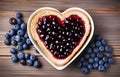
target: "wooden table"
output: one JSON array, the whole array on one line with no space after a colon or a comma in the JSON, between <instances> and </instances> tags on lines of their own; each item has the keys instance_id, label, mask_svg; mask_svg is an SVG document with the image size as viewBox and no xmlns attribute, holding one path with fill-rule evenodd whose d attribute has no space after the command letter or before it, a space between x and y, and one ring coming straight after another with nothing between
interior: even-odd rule
<instances>
[{"instance_id":1,"label":"wooden table","mask_svg":"<svg viewBox=\"0 0 120 77\"><path fill-rule=\"evenodd\" d=\"M54 0L50 1L50 0L10 0L0 0L0 77L37 77L35 76L44 77L54 77L52 76L59 77L82 77L119 77L120 75L120 1L118 0L90 0L92 1L88 0L58 0L60 1ZM9 51L12 46L6 46L4 43L4 34L7 33L10 28L14 26L10 25L8 21L10 17L15 17L15 13L18 12L19 12L23 13L24 17L24 19L27 23L27 21L32 12L41 7L45 7L46 6L53 7L60 10L60 11L64 11L66 9L70 7L79 7L84 9L88 11L91 15L94 21L95 25L95 34L99 34L103 36L103 38L107 39L110 46L111 45L113 48L113 52L114 56L115 64L111 65L105 72L100 72L97 70L92 70L90 73L90 74L85 75L81 73L80 69L76 68L73 63L70 65L65 69L61 71L58 71L51 66L42 56L34 52L34 47L33 47L29 50L24 51L24 52L28 52L33 54L36 54L39 58L39 59L42 63L43 67L40 69L35 69L34 67L24 66L18 63L13 63L10 61L10 57L11 55Z\"/></svg>"}]
</instances>

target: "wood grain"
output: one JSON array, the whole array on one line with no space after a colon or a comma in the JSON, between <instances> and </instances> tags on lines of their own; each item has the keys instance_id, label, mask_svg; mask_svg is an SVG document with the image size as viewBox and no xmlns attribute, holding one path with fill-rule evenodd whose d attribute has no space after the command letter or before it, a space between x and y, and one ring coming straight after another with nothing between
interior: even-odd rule
<instances>
[{"instance_id":1,"label":"wood grain","mask_svg":"<svg viewBox=\"0 0 120 77\"><path fill-rule=\"evenodd\" d=\"M120 0L58 0L35 0L0 0L0 77L31 77L36 76L36 77L40 76L44 77L48 76L51 77L55 76L56 77L74 77L72 76L79 77L102 77L119 77L120 73L120 31ZM13 63L10 61L10 57L11 55L9 51L12 46L6 46L4 43L4 36L13 26L9 24L8 20L9 20L10 17L15 17L15 13L18 12L19 12L23 13L24 17L23 19L26 23L31 13L32 15L32 12L41 7L45 7L45 6L49 7L53 7L61 11L61 12L70 7L79 7L84 9L88 11L92 17L94 21L95 25L95 34L99 34L102 35L103 38L108 40L108 44L112 46L113 50L113 55L115 62L115 63L108 68L105 72L100 72L96 70L93 70L87 75L82 74L80 70L74 66L74 62L69 66L65 69L61 71L58 71L51 66L40 54L35 53L34 49L33 45L30 50L26 50L22 52L29 52L29 53L37 55L43 66L41 69L36 69L32 67L24 66L23 66L18 63Z\"/></svg>"}]
</instances>

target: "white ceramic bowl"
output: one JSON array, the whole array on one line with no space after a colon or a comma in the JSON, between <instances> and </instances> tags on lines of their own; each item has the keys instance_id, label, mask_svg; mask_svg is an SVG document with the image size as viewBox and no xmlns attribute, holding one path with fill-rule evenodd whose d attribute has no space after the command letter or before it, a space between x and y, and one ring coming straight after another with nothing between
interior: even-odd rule
<instances>
[{"instance_id":1,"label":"white ceramic bowl","mask_svg":"<svg viewBox=\"0 0 120 77\"><path fill-rule=\"evenodd\" d=\"M71 9L75 9L79 10L88 16L88 17L90 21L91 26L90 24L91 28L91 30L89 36L84 44L74 57L66 64L63 66L59 66L55 65L51 62L49 60L46 56L42 51L40 47L39 47L31 36L29 29L28 31L27 29L28 35L34 46L39 52L51 65L58 70L63 70L65 68L77 58L86 47L90 41L94 33L94 23L92 19L92 18L88 12L83 9L75 7L72 8L67 9L67 10ZM28 24L30 23L30 20L34 14L40 10L46 8L44 7L42 8L37 9L35 12L33 12L28 21ZM55 8L52 8L50 9L54 9ZM56 10L57 9L55 9L55 10ZM28 25L28 26L29 26L30 25Z\"/></svg>"}]
</instances>

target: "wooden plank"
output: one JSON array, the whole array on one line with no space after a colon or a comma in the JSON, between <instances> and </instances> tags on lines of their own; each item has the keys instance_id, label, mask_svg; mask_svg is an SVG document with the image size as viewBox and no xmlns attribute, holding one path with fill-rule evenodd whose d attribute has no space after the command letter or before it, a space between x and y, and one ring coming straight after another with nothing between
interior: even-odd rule
<instances>
[{"instance_id":1,"label":"wooden plank","mask_svg":"<svg viewBox=\"0 0 120 77\"><path fill-rule=\"evenodd\" d=\"M54 77L58 76L57 77L63 76L61 77L73 77L73 73L75 77L81 77L79 76L86 77L97 77L95 76L100 77L119 77L120 73L120 65L119 67L120 63L120 58L118 57L113 58L115 59L115 63L108 68L107 70L103 72L99 72L98 70L93 70L89 73L91 74L86 75L82 74L80 70L81 69L79 69L74 66L74 62L65 69L61 71L58 71L51 66L46 60L41 57L39 59L42 63L43 67L40 69L35 69L34 67L24 66L20 65L22 64L17 63L13 63L11 62L9 57L0 57L0 75L2 75L2 77L10 76L12 77L17 76L17 77L21 76L22 77L27 76L34 77L32 76L37 76L41 77L40 76L44 77L49 76L49 77L56 76Z\"/></svg>"},{"instance_id":2,"label":"wooden plank","mask_svg":"<svg viewBox=\"0 0 120 77\"><path fill-rule=\"evenodd\" d=\"M76 1L70 0L58 0L60 1L56 0L50 0L52 1L46 0L39 0L41 1L35 0L24 1L18 0L17 1L11 0L1 0L0 5L0 10L11 10L16 11L14 10L25 11L33 11L37 9L38 8L47 6L56 8L60 10L64 10L70 7L80 7L86 9L91 9L96 10L94 9L103 10L120 10L120 4L119 6L120 1L118 0L92 0L90 1L86 0L88 1L84 0L74 0Z\"/></svg>"}]
</instances>

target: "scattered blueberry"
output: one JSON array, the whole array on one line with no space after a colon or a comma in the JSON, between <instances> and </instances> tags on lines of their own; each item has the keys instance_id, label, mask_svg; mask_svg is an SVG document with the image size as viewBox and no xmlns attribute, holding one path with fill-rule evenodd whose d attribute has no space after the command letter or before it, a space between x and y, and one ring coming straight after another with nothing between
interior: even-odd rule
<instances>
[{"instance_id":1,"label":"scattered blueberry","mask_svg":"<svg viewBox=\"0 0 120 77\"><path fill-rule=\"evenodd\" d=\"M41 66L40 62L36 60L36 62L35 60L33 66L36 68L40 68Z\"/></svg>"},{"instance_id":2,"label":"scattered blueberry","mask_svg":"<svg viewBox=\"0 0 120 77\"><path fill-rule=\"evenodd\" d=\"M95 43L97 47L101 46L101 41L96 41Z\"/></svg>"},{"instance_id":3,"label":"scattered blueberry","mask_svg":"<svg viewBox=\"0 0 120 77\"><path fill-rule=\"evenodd\" d=\"M109 64L112 64L113 63L113 59L111 58L109 58L108 61Z\"/></svg>"},{"instance_id":4,"label":"scattered blueberry","mask_svg":"<svg viewBox=\"0 0 120 77\"><path fill-rule=\"evenodd\" d=\"M93 48L95 47L95 43L94 42L90 44L90 47Z\"/></svg>"},{"instance_id":5,"label":"scattered blueberry","mask_svg":"<svg viewBox=\"0 0 120 77\"><path fill-rule=\"evenodd\" d=\"M110 53L106 53L106 57L108 58L112 58L112 54Z\"/></svg>"},{"instance_id":6,"label":"scattered blueberry","mask_svg":"<svg viewBox=\"0 0 120 77\"><path fill-rule=\"evenodd\" d=\"M88 47L86 51L91 54L92 52L92 48Z\"/></svg>"},{"instance_id":7,"label":"scattered blueberry","mask_svg":"<svg viewBox=\"0 0 120 77\"><path fill-rule=\"evenodd\" d=\"M16 31L14 29L10 29L9 32L10 35L12 36L16 34Z\"/></svg>"},{"instance_id":8,"label":"scattered blueberry","mask_svg":"<svg viewBox=\"0 0 120 77\"><path fill-rule=\"evenodd\" d=\"M99 60L98 56L97 58L96 56L94 59L95 62L98 62Z\"/></svg>"},{"instance_id":9,"label":"scattered blueberry","mask_svg":"<svg viewBox=\"0 0 120 77\"><path fill-rule=\"evenodd\" d=\"M111 46L105 46L105 51L109 52L112 51L112 50Z\"/></svg>"},{"instance_id":10,"label":"scattered blueberry","mask_svg":"<svg viewBox=\"0 0 120 77\"><path fill-rule=\"evenodd\" d=\"M98 53L99 51L100 50L96 47L94 47L93 50L94 53Z\"/></svg>"},{"instance_id":11,"label":"scattered blueberry","mask_svg":"<svg viewBox=\"0 0 120 77\"><path fill-rule=\"evenodd\" d=\"M21 36L24 36L25 32L24 31L20 29L20 30L17 31L17 34Z\"/></svg>"},{"instance_id":12,"label":"scattered blueberry","mask_svg":"<svg viewBox=\"0 0 120 77\"><path fill-rule=\"evenodd\" d=\"M90 56L94 58L95 57L95 53L91 53Z\"/></svg>"},{"instance_id":13,"label":"scattered blueberry","mask_svg":"<svg viewBox=\"0 0 120 77\"><path fill-rule=\"evenodd\" d=\"M29 66L32 66L33 65L33 61L28 59L26 64Z\"/></svg>"},{"instance_id":14,"label":"scattered blueberry","mask_svg":"<svg viewBox=\"0 0 120 77\"><path fill-rule=\"evenodd\" d=\"M88 61L90 63L94 63L94 58L89 58Z\"/></svg>"},{"instance_id":15,"label":"scattered blueberry","mask_svg":"<svg viewBox=\"0 0 120 77\"><path fill-rule=\"evenodd\" d=\"M104 66L104 67L108 68L106 67L109 67L110 64L109 63L105 63Z\"/></svg>"},{"instance_id":16,"label":"scattered blueberry","mask_svg":"<svg viewBox=\"0 0 120 77\"><path fill-rule=\"evenodd\" d=\"M106 68L102 65L101 64L98 68L99 71L104 71L105 69Z\"/></svg>"},{"instance_id":17,"label":"scattered blueberry","mask_svg":"<svg viewBox=\"0 0 120 77\"><path fill-rule=\"evenodd\" d=\"M17 24L21 25L23 21L21 20L23 19L17 19Z\"/></svg>"},{"instance_id":18,"label":"scattered blueberry","mask_svg":"<svg viewBox=\"0 0 120 77\"><path fill-rule=\"evenodd\" d=\"M11 41L11 45L16 46L17 45L17 41L13 40Z\"/></svg>"},{"instance_id":19,"label":"scattered blueberry","mask_svg":"<svg viewBox=\"0 0 120 77\"><path fill-rule=\"evenodd\" d=\"M26 61L27 60L23 59L21 61L20 59L20 63L23 65L26 65Z\"/></svg>"},{"instance_id":20,"label":"scattered blueberry","mask_svg":"<svg viewBox=\"0 0 120 77\"><path fill-rule=\"evenodd\" d=\"M24 30L28 29L27 28L27 24L26 23L22 23L21 25L21 29Z\"/></svg>"},{"instance_id":21,"label":"scattered blueberry","mask_svg":"<svg viewBox=\"0 0 120 77\"><path fill-rule=\"evenodd\" d=\"M35 61L36 60L36 56L35 55L31 55L30 58L30 60Z\"/></svg>"},{"instance_id":22,"label":"scattered blueberry","mask_svg":"<svg viewBox=\"0 0 120 77\"><path fill-rule=\"evenodd\" d=\"M29 46L25 43L23 45L23 49L28 49Z\"/></svg>"},{"instance_id":23,"label":"scattered blueberry","mask_svg":"<svg viewBox=\"0 0 120 77\"><path fill-rule=\"evenodd\" d=\"M15 24L13 28L13 29L17 30L16 31L20 29L20 26L17 24Z\"/></svg>"},{"instance_id":24,"label":"scattered blueberry","mask_svg":"<svg viewBox=\"0 0 120 77\"><path fill-rule=\"evenodd\" d=\"M30 59L30 55L31 57L30 53L25 53L25 59Z\"/></svg>"},{"instance_id":25,"label":"scattered blueberry","mask_svg":"<svg viewBox=\"0 0 120 77\"><path fill-rule=\"evenodd\" d=\"M12 55L11 58L12 62L18 62L18 58L17 55Z\"/></svg>"},{"instance_id":26,"label":"scattered blueberry","mask_svg":"<svg viewBox=\"0 0 120 77\"><path fill-rule=\"evenodd\" d=\"M18 12L16 14L16 18L22 18L22 14Z\"/></svg>"},{"instance_id":27,"label":"scattered blueberry","mask_svg":"<svg viewBox=\"0 0 120 77\"><path fill-rule=\"evenodd\" d=\"M93 69L93 66L90 64L88 64L87 68L88 66L88 69Z\"/></svg>"},{"instance_id":28,"label":"scattered blueberry","mask_svg":"<svg viewBox=\"0 0 120 77\"><path fill-rule=\"evenodd\" d=\"M107 60L109 59L105 56L101 59L105 62L109 61Z\"/></svg>"},{"instance_id":29,"label":"scattered blueberry","mask_svg":"<svg viewBox=\"0 0 120 77\"><path fill-rule=\"evenodd\" d=\"M4 42L6 45L10 45L11 44L11 40L9 39L5 39Z\"/></svg>"},{"instance_id":30,"label":"scattered blueberry","mask_svg":"<svg viewBox=\"0 0 120 77\"><path fill-rule=\"evenodd\" d=\"M95 40L97 40L97 41L102 39L103 38L99 35L95 35Z\"/></svg>"},{"instance_id":31,"label":"scattered blueberry","mask_svg":"<svg viewBox=\"0 0 120 77\"><path fill-rule=\"evenodd\" d=\"M11 37L11 41L13 41L17 38L15 38L16 36L15 35Z\"/></svg>"},{"instance_id":32,"label":"scattered blueberry","mask_svg":"<svg viewBox=\"0 0 120 77\"><path fill-rule=\"evenodd\" d=\"M107 41L103 39L102 38L101 43L104 45L108 44L107 43Z\"/></svg>"},{"instance_id":33,"label":"scattered blueberry","mask_svg":"<svg viewBox=\"0 0 120 77\"><path fill-rule=\"evenodd\" d=\"M104 46L100 46L99 49L99 51L103 52L104 50Z\"/></svg>"},{"instance_id":34,"label":"scattered blueberry","mask_svg":"<svg viewBox=\"0 0 120 77\"><path fill-rule=\"evenodd\" d=\"M97 53L97 57L100 58L104 57L103 56L103 54L101 53Z\"/></svg>"},{"instance_id":35,"label":"scattered blueberry","mask_svg":"<svg viewBox=\"0 0 120 77\"><path fill-rule=\"evenodd\" d=\"M13 17L9 19L9 23L12 25L15 25L17 22L17 20Z\"/></svg>"},{"instance_id":36,"label":"scattered blueberry","mask_svg":"<svg viewBox=\"0 0 120 77\"><path fill-rule=\"evenodd\" d=\"M83 67L82 69L82 73L86 74L90 71L85 67Z\"/></svg>"},{"instance_id":37,"label":"scattered blueberry","mask_svg":"<svg viewBox=\"0 0 120 77\"><path fill-rule=\"evenodd\" d=\"M103 65L104 64L103 60L99 60L99 65Z\"/></svg>"},{"instance_id":38,"label":"scattered blueberry","mask_svg":"<svg viewBox=\"0 0 120 77\"><path fill-rule=\"evenodd\" d=\"M21 41L21 37L18 35L16 35L15 38L16 41L19 42Z\"/></svg>"},{"instance_id":39,"label":"scattered blueberry","mask_svg":"<svg viewBox=\"0 0 120 77\"><path fill-rule=\"evenodd\" d=\"M25 58L25 54L21 52L18 53L18 58L21 60Z\"/></svg>"},{"instance_id":40,"label":"scattered blueberry","mask_svg":"<svg viewBox=\"0 0 120 77\"><path fill-rule=\"evenodd\" d=\"M28 38L28 34L26 33L25 32L24 37L27 39Z\"/></svg>"},{"instance_id":41,"label":"scattered blueberry","mask_svg":"<svg viewBox=\"0 0 120 77\"><path fill-rule=\"evenodd\" d=\"M76 65L78 68L82 66L82 63L80 61L76 63Z\"/></svg>"},{"instance_id":42,"label":"scattered blueberry","mask_svg":"<svg viewBox=\"0 0 120 77\"><path fill-rule=\"evenodd\" d=\"M10 39L11 35L8 33L6 33L5 36L6 39Z\"/></svg>"},{"instance_id":43,"label":"scattered blueberry","mask_svg":"<svg viewBox=\"0 0 120 77\"><path fill-rule=\"evenodd\" d=\"M17 54L17 50L15 48L11 48L10 51L12 54Z\"/></svg>"},{"instance_id":44,"label":"scattered blueberry","mask_svg":"<svg viewBox=\"0 0 120 77\"><path fill-rule=\"evenodd\" d=\"M93 66L95 69L98 68L98 63L94 62L96 63L93 63Z\"/></svg>"},{"instance_id":45,"label":"scattered blueberry","mask_svg":"<svg viewBox=\"0 0 120 77\"><path fill-rule=\"evenodd\" d=\"M32 45L32 44L29 38L28 39L27 37L26 42L28 45Z\"/></svg>"},{"instance_id":46,"label":"scattered blueberry","mask_svg":"<svg viewBox=\"0 0 120 77\"><path fill-rule=\"evenodd\" d=\"M16 48L18 51L22 51L23 49L22 44L21 46L20 44L16 46Z\"/></svg>"}]
</instances>

